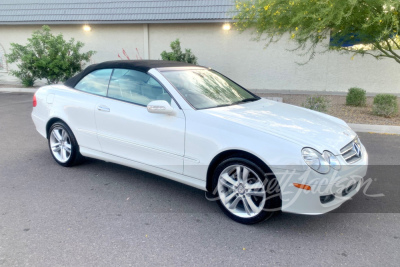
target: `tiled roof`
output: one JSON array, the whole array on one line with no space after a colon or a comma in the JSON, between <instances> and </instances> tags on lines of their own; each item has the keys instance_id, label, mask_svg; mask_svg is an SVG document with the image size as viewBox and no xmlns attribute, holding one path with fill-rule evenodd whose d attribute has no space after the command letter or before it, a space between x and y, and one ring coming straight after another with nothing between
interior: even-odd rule
<instances>
[{"instance_id":1,"label":"tiled roof","mask_svg":"<svg viewBox=\"0 0 400 267\"><path fill-rule=\"evenodd\" d=\"M117 1L105 0L38 0L0 0L0 24L38 24L42 23L53 24L67 24L87 22L94 23L131 23L196 22L229 21L233 15L234 0L121 0Z\"/></svg>"}]
</instances>

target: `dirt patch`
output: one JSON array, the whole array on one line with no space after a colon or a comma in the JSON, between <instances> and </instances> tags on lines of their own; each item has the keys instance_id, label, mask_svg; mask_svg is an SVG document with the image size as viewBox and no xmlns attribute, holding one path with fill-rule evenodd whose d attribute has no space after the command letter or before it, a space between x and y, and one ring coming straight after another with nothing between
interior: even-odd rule
<instances>
[{"instance_id":1,"label":"dirt patch","mask_svg":"<svg viewBox=\"0 0 400 267\"><path fill-rule=\"evenodd\" d=\"M353 107L345 105L346 100L346 96L325 96L329 102L329 106L327 114L337 117L342 119L348 123L366 124L379 125L391 125L400 126L400 116L398 115L392 118L387 118L376 116L372 114L372 109L373 97L367 97L367 107ZM283 102L294 105L301 106L309 95L287 94L256 94L262 97L279 97L283 98ZM398 97L398 103L400 106L400 100Z\"/></svg>"}]
</instances>

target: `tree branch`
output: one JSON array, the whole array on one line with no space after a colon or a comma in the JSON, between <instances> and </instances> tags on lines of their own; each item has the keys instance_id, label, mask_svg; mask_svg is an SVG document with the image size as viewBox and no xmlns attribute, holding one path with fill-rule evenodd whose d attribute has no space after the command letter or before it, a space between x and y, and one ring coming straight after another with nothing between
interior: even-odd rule
<instances>
[{"instance_id":1,"label":"tree branch","mask_svg":"<svg viewBox=\"0 0 400 267\"><path fill-rule=\"evenodd\" d=\"M374 44L377 49L381 51L384 55L386 57L394 59L397 63L400 63L400 59L396 57L391 55L384 49L383 48L379 43L376 43Z\"/></svg>"},{"instance_id":2,"label":"tree branch","mask_svg":"<svg viewBox=\"0 0 400 267\"><path fill-rule=\"evenodd\" d=\"M378 54L378 55L368 52L363 52L363 54L371 55L372 56L379 60L380 58L385 57L386 57L386 56L382 54ZM357 53L359 53L358 51Z\"/></svg>"},{"instance_id":3,"label":"tree branch","mask_svg":"<svg viewBox=\"0 0 400 267\"><path fill-rule=\"evenodd\" d=\"M390 36L390 40L394 43L398 50L399 48L400 50L400 45L392 38Z\"/></svg>"},{"instance_id":4,"label":"tree branch","mask_svg":"<svg viewBox=\"0 0 400 267\"><path fill-rule=\"evenodd\" d=\"M387 40L385 40L385 41L388 46L389 51L396 57L400 59L400 57L397 53L393 51L392 46L391 46L389 41Z\"/></svg>"}]
</instances>

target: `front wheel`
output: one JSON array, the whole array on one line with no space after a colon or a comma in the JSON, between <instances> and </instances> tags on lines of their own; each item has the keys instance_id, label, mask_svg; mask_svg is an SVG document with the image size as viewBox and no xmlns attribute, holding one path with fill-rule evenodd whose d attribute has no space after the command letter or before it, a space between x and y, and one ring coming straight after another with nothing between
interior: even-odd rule
<instances>
[{"instance_id":1,"label":"front wheel","mask_svg":"<svg viewBox=\"0 0 400 267\"><path fill-rule=\"evenodd\" d=\"M48 137L49 135L48 142L51 153L56 162L62 166L67 167L73 166L80 162L82 157L79 151L79 147L74 135L70 129L65 123L61 122L56 122L50 127Z\"/></svg>"},{"instance_id":2,"label":"front wheel","mask_svg":"<svg viewBox=\"0 0 400 267\"><path fill-rule=\"evenodd\" d=\"M232 219L243 224L254 224L270 218L278 207L276 207L276 198L279 197L279 192L266 192L265 187L271 181L261 168L249 160L241 158L232 158L224 161L218 165L214 173L214 189L218 194L219 198L218 203L223 212Z\"/></svg>"}]
</instances>

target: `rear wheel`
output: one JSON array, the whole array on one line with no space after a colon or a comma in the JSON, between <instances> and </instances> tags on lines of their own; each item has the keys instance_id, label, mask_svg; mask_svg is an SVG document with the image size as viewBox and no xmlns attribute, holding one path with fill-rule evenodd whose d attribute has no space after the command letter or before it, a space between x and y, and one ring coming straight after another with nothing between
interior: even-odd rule
<instances>
[{"instance_id":1,"label":"rear wheel","mask_svg":"<svg viewBox=\"0 0 400 267\"><path fill-rule=\"evenodd\" d=\"M70 129L65 123L61 122L55 122L49 129L48 137L48 142L51 154L57 163L65 167L69 167L77 164L81 161L82 157L79 151L79 147L74 135Z\"/></svg>"},{"instance_id":2,"label":"rear wheel","mask_svg":"<svg viewBox=\"0 0 400 267\"><path fill-rule=\"evenodd\" d=\"M254 224L270 218L277 209L275 198L279 197L279 192L266 192L265 188L270 181L261 168L249 160L242 158L232 158L224 161L218 165L214 173L214 192L218 192L219 199L218 204L225 214L235 221L245 224Z\"/></svg>"}]
</instances>

